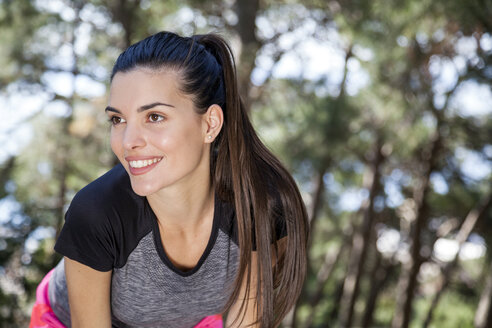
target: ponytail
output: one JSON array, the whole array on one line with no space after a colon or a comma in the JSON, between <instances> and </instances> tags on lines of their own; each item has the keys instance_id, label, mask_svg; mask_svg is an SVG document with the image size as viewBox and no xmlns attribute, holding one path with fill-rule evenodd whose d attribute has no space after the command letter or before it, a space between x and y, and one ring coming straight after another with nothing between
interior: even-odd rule
<instances>
[{"instance_id":1,"label":"ponytail","mask_svg":"<svg viewBox=\"0 0 492 328\"><path fill-rule=\"evenodd\" d=\"M246 295L245 299L255 297L259 323L264 327L277 327L293 306L301 292L306 270L306 248L308 236L307 214L299 191L292 177L280 162L262 143L252 126L238 92L235 64L231 49L223 39L213 34L195 37L216 59L222 67L225 90L225 125L223 131L224 135L216 141L215 178L217 194L222 198L230 200L235 206L238 228L238 234L240 253L240 262L235 288L227 305L228 309L238 298L243 279L246 279L246 290L249 294L251 282L251 253L256 243L257 259L257 270L256 295ZM286 229L287 239L284 252L279 253L277 238L276 219L281 220ZM239 313L246 314L245 302L243 298ZM272 268L272 254L275 262Z\"/></svg>"}]
</instances>

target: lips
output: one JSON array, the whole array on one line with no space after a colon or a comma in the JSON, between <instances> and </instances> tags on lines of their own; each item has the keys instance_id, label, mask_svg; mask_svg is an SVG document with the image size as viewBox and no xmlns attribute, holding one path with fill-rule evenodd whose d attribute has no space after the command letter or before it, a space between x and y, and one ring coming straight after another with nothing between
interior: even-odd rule
<instances>
[{"instance_id":1,"label":"lips","mask_svg":"<svg viewBox=\"0 0 492 328\"><path fill-rule=\"evenodd\" d=\"M154 168L162 159L162 157L125 157L125 160L128 162L129 166L129 170L132 175L139 175L144 174L148 172Z\"/></svg>"}]
</instances>

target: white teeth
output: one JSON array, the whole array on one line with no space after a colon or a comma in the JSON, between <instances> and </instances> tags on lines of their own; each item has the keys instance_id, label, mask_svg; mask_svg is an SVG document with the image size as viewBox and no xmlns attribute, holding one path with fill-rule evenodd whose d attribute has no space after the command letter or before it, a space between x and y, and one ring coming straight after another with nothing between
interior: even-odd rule
<instances>
[{"instance_id":1,"label":"white teeth","mask_svg":"<svg viewBox=\"0 0 492 328\"><path fill-rule=\"evenodd\" d=\"M129 161L129 165L133 168L140 168L145 167L158 162L162 159L159 158L153 158L155 159L145 160Z\"/></svg>"}]
</instances>

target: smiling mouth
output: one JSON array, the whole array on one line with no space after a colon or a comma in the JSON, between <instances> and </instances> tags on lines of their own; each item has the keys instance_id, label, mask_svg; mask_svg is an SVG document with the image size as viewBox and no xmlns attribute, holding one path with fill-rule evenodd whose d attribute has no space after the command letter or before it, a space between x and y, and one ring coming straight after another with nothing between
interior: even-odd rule
<instances>
[{"instance_id":1,"label":"smiling mouth","mask_svg":"<svg viewBox=\"0 0 492 328\"><path fill-rule=\"evenodd\" d=\"M162 158L153 158L155 159L141 160L129 161L129 166L132 168L143 168L151 165L161 161Z\"/></svg>"}]
</instances>

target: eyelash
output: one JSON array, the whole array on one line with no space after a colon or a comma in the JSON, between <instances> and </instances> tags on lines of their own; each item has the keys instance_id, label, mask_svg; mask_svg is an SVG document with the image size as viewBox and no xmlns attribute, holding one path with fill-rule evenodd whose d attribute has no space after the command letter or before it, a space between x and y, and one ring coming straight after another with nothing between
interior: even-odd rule
<instances>
[{"instance_id":1,"label":"eyelash","mask_svg":"<svg viewBox=\"0 0 492 328\"><path fill-rule=\"evenodd\" d=\"M163 115L155 113L150 113L147 117L150 123L161 123L165 118ZM114 115L107 120L114 126L115 126L122 123L123 122L118 122L117 124L114 119L118 119L123 120L120 116ZM156 115L158 120L154 121L150 120L150 117Z\"/></svg>"}]
</instances>

